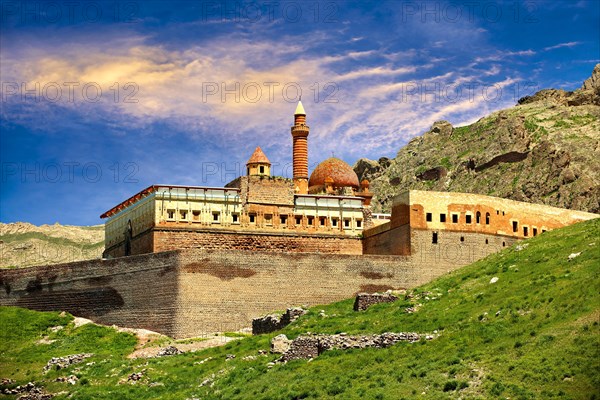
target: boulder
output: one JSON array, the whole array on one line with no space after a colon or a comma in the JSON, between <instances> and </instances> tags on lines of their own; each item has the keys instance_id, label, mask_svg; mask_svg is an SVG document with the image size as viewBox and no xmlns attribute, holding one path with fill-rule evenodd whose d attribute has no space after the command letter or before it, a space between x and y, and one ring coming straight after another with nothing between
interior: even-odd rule
<instances>
[{"instance_id":1,"label":"boulder","mask_svg":"<svg viewBox=\"0 0 600 400\"><path fill-rule=\"evenodd\" d=\"M275 353L282 354L286 353L290 348L292 341L288 339L286 335L282 334L275 336L271 341L271 353Z\"/></svg>"}]
</instances>

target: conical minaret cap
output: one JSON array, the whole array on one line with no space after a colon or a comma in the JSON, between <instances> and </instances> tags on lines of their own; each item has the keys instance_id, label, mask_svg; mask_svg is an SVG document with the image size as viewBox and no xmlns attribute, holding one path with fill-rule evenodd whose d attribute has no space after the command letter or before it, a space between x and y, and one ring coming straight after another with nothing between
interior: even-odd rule
<instances>
[{"instance_id":1,"label":"conical minaret cap","mask_svg":"<svg viewBox=\"0 0 600 400\"><path fill-rule=\"evenodd\" d=\"M303 106L301 101L299 101L295 111L294 115L306 115L306 113Z\"/></svg>"},{"instance_id":2,"label":"conical minaret cap","mask_svg":"<svg viewBox=\"0 0 600 400\"><path fill-rule=\"evenodd\" d=\"M270 161L269 160L264 153L260 147L256 147L255 151L254 152L250 158L247 163L247 165L252 164L266 164L271 165Z\"/></svg>"}]
</instances>

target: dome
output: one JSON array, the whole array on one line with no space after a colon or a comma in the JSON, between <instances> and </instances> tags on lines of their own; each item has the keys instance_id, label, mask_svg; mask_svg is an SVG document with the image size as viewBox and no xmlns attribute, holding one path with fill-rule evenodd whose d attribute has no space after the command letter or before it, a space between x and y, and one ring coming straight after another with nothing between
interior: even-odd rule
<instances>
[{"instance_id":1,"label":"dome","mask_svg":"<svg viewBox=\"0 0 600 400\"><path fill-rule=\"evenodd\" d=\"M318 165L311 174L309 181L309 187L320 186L324 186L326 182L327 178L332 178L334 182L334 187L350 187L359 188L359 181L357 176L352 167L342 160L337 158L332 157L325 160Z\"/></svg>"}]
</instances>

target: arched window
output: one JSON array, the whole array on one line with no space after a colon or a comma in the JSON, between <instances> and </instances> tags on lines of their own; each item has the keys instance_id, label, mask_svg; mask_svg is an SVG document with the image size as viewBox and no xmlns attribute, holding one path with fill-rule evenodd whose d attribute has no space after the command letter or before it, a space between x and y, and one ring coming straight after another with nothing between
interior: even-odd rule
<instances>
[{"instance_id":1,"label":"arched window","mask_svg":"<svg viewBox=\"0 0 600 400\"><path fill-rule=\"evenodd\" d=\"M478 211L476 214L476 223L479 224L480 222L481 217L481 213Z\"/></svg>"},{"instance_id":2,"label":"arched window","mask_svg":"<svg viewBox=\"0 0 600 400\"><path fill-rule=\"evenodd\" d=\"M486 225L489 225L490 223L490 213L486 213Z\"/></svg>"}]
</instances>

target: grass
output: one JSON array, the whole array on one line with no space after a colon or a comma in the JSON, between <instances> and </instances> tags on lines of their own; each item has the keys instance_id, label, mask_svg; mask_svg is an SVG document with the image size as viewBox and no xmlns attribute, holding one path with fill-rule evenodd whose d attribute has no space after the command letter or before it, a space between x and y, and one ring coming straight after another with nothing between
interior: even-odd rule
<instances>
[{"instance_id":1,"label":"grass","mask_svg":"<svg viewBox=\"0 0 600 400\"><path fill-rule=\"evenodd\" d=\"M451 169L452 165L451 161L450 161L449 157L445 157L440 160L440 165L444 167L448 170Z\"/></svg>"},{"instance_id":2,"label":"grass","mask_svg":"<svg viewBox=\"0 0 600 400\"><path fill-rule=\"evenodd\" d=\"M110 328L90 326L72 328L71 317L7 307L0 308L0 377L11 377L21 384L33 379L54 393L66 391L55 398L100 399L238 399L414 399L488 399L493 398L530 399L600 399L600 313L598 267L600 259L600 219L545 233L520 244L528 243L521 251L513 247L412 290L413 299L401 299L394 303L376 305L364 312L352 312L353 299L311 308L307 314L281 332L244 338L221 347L175 356L144 360L129 360L124 357L134 346L133 338ZM292 339L308 331L322 333L378 333L388 331L438 332L440 336L434 340L399 344L385 349L341 350L328 351L311 362L298 360L268 368L267 363L276 359L277 355L258 355L258 349L268 350L271 337L282 332ZM41 369L49 357L92 351L95 356L64 371L53 371L43 376ZM52 380L73 373L80 375L79 384L71 386ZM128 374L146 369L144 380L135 384L126 383ZM57 341L49 345L35 344L44 334ZM423 304L416 313L408 314L404 310L415 302ZM570 262L567 256L578 251L582 253ZM52 333L48 328L57 325L66 327ZM226 361L226 354L235 354L236 358ZM490 284L491 277L499 277L498 282ZM321 309L325 311L326 318L319 315Z\"/></svg>"}]
</instances>

